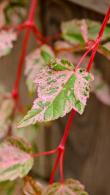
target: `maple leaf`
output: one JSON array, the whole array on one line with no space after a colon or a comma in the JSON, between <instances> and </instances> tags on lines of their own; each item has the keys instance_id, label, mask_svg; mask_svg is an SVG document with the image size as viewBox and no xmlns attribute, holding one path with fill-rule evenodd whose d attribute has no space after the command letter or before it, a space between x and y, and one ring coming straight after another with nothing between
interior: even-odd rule
<instances>
[{"instance_id":1,"label":"maple leaf","mask_svg":"<svg viewBox=\"0 0 110 195\"><path fill-rule=\"evenodd\" d=\"M17 35L16 32L12 31L14 30L10 30L4 31L6 30L1 30L0 33L0 57L4 56L10 53L10 52L13 47L13 42L17 39Z\"/></svg>"},{"instance_id":2,"label":"maple leaf","mask_svg":"<svg viewBox=\"0 0 110 195\"><path fill-rule=\"evenodd\" d=\"M10 181L17 179L15 178L21 177L21 178L25 176L29 172L32 167L33 163L33 159L30 153L31 151L31 146L24 140L20 138L12 137L11 137L0 143L0 183L1 181L12 180Z\"/></svg>"},{"instance_id":3,"label":"maple leaf","mask_svg":"<svg viewBox=\"0 0 110 195\"><path fill-rule=\"evenodd\" d=\"M54 58L54 54L52 50L49 46L45 45L41 46L41 47L36 49L35 51L28 55L26 59L25 72L27 86L29 90L30 94L31 93L35 92L36 88L34 82L33 82L35 79L36 78L36 74L43 68L45 68L46 64L53 56Z\"/></svg>"},{"instance_id":4,"label":"maple leaf","mask_svg":"<svg viewBox=\"0 0 110 195\"><path fill-rule=\"evenodd\" d=\"M30 110L24 118L19 125L19 127L28 126L26 125L34 124L37 122L44 122L54 120L64 116L73 109L82 114L84 110L86 103L87 99L89 96L90 86L90 82L93 78L91 74L87 72L83 69L78 69L75 71L70 69L73 67L71 63L66 60L62 60L56 59L56 63L55 61L51 65L49 62L49 66L50 67L46 66L37 73L35 83L36 83L38 96L34 102L32 109ZM56 68L58 69L61 71L56 71ZM63 71L62 69L63 66ZM65 71L64 69L65 66Z\"/></svg>"},{"instance_id":5,"label":"maple leaf","mask_svg":"<svg viewBox=\"0 0 110 195\"><path fill-rule=\"evenodd\" d=\"M94 21L93 21L89 19L83 19L81 20L75 19L70 21L64 22L61 24L62 38L63 36L64 40L66 40L73 44L83 44L83 43L88 41L89 40L95 40L97 36L101 26L101 23ZM108 39L106 38L110 38L110 28L108 25L105 29L102 39L103 40Z\"/></svg>"}]
</instances>

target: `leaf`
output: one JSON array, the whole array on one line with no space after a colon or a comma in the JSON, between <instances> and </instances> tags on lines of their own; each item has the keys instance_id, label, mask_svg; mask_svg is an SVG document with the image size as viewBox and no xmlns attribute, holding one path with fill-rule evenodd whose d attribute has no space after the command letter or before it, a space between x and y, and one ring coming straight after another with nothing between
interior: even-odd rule
<instances>
[{"instance_id":1,"label":"leaf","mask_svg":"<svg viewBox=\"0 0 110 195\"><path fill-rule=\"evenodd\" d=\"M24 195L41 195L42 193L42 185L34 180L30 177L26 177L25 180L24 188L23 189Z\"/></svg>"},{"instance_id":2,"label":"leaf","mask_svg":"<svg viewBox=\"0 0 110 195\"><path fill-rule=\"evenodd\" d=\"M52 59L49 63L50 68L52 68L52 69L57 71L68 70L73 70L74 66L72 63L71 63L66 59L58 59L56 62L56 59Z\"/></svg>"},{"instance_id":3,"label":"leaf","mask_svg":"<svg viewBox=\"0 0 110 195\"><path fill-rule=\"evenodd\" d=\"M0 33L0 57L4 56L10 53L10 52L13 47L13 42L16 41L17 37L17 35L13 30L9 30L5 31L6 30L1 30Z\"/></svg>"},{"instance_id":4,"label":"leaf","mask_svg":"<svg viewBox=\"0 0 110 195\"><path fill-rule=\"evenodd\" d=\"M50 194L55 195L89 195L87 194L89 193L85 192L85 188L84 187L79 181L71 179L66 179L68 180L65 180L64 184L58 183L54 183L51 185L47 186L46 190L45 188L42 194L43 195L52 195Z\"/></svg>"},{"instance_id":5,"label":"leaf","mask_svg":"<svg viewBox=\"0 0 110 195\"><path fill-rule=\"evenodd\" d=\"M90 40L91 39L95 40L99 32L101 27L101 23L99 22L94 21L87 19L86 21L88 28L88 39ZM104 31L104 33L102 37L102 41L103 40L110 38L110 27L108 26L107 26Z\"/></svg>"},{"instance_id":6,"label":"leaf","mask_svg":"<svg viewBox=\"0 0 110 195\"><path fill-rule=\"evenodd\" d=\"M12 2L6 7L5 12L5 16L6 24L11 25L17 25L21 23L26 17L27 13L27 2L25 1L24 3L23 0L22 0L21 4L20 1L15 3L16 2L12 3Z\"/></svg>"},{"instance_id":7,"label":"leaf","mask_svg":"<svg viewBox=\"0 0 110 195\"><path fill-rule=\"evenodd\" d=\"M89 40L94 40L96 39L98 34L101 27L101 23L87 19L77 20L79 19L75 19L70 21L64 22L63 22L61 26L62 36L63 38L73 44L80 44L88 41ZM105 29L102 39L103 40L110 38L110 28L108 25Z\"/></svg>"},{"instance_id":8,"label":"leaf","mask_svg":"<svg viewBox=\"0 0 110 195\"><path fill-rule=\"evenodd\" d=\"M19 177L21 178L27 175L30 170L32 167L33 163L33 159L30 152L31 152L31 148L29 144L27 142L20 138L11 137L4 141L5 142L0 143L0 182L8 180L12 181Z\"/></svg>"},{"instance_id":9,"label":"leaf","mask_svg":"<svg viewBox=\"0 0 110 195\"><path fill-rule=\"evenodd\" d=\"M81 31L81 20L70 20L72 21L63 22L61 25L62 36L63 38L71 43L76 44L80 43L84 43L84 41Z\"/></svg>"},{"instance_id":10,"label":"leaf","mask_svg":"<svg viewBox=\"0 0 110 195\"><path fill-rule=\"evenodd\" d=\"M33 52L27 56L26 60L25 73L27 86L30 93L33 94L33 91L34 93L36 88L35 85L33 81L35 80L36 76L36 75L40 70L41 69L45 67L49 60L53 57L54 57L54 54L52 50L49 46L45 45L44 45L39 48L38 48Z\"/></svg>"},{"instance_id":11,"label":"leaf","mask_svg":"<svg viewBox=\"0 0 110 195\"><path fill-rule=\"evenodd\" d=\"M34 102L34 104L32 108L27 114L24 118L19 125L19 127L23 127L31 124L35 124L37 122L44 122L54 120L64 116L73 109L74 109L81 114L83 113L86 103L87 99L89 96L90 86L89 88L90 82L93 79L91 74L82 69L77 69L76 72L72 70L72 71L68 70L58 71L53 70L47 67L46 68L41 70L36 76L36 82L38 90L38 97ZM58 65L59 64L59 60L55 60L58 61ZM60 64L62 64L61 61L62 61L61 59Z\"/></svg>"}]
</instances>

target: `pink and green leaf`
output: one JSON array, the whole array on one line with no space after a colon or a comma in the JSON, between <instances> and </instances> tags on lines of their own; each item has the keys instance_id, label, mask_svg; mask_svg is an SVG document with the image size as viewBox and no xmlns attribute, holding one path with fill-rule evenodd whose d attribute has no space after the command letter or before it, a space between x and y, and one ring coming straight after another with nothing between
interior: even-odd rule
<instances>
[{"instance_id":1,"label":"pink and green leaf","mask_svg":"<svg viewBox=\"0 0 110 195\"><path fill-rule=\"evenodd\" d=\"M27 56L26 60L25 71L26 81L29 92L32 94L35 92L36 88L34 81L36 77L36 75L43 67L44 69L47 63L48 63L50 59L54 57L54 54L51 48L47 45L44 45L39 48L38 48L33 52Z\"/></svg>"},{"instance_id":2,"label":"pink and green leaf","mask_svg":"<svg viewBox=\"0 0 110 195\"><path fill-rule=\"evenodd\" d=\"M13 30L9 30L5 31L6 30L1 30L0 33L0 57L2 57L9 54L11 50L13 47L13 42L16 41L17 37L16 31L15 33Z\"/></svg>"},{"instance_id":3,"label":"pink and green leaf","mask_svg":"<svg viewBox=\"0 0 110 195\"><path fill-rule=\"evenodd\" d=\"M97 36L101 26L101 23L87 19L77 20L79 19L75 19L70 21L64 22L62 23L61 27L62 33L62 37L66 40L73 44L80 44L85 42L86 41L91 40L95 40ZM110 28L108 25L105 29L102 39L103 40L110 38Z\"/></svg>"},{"instance_id":4,"label":"pink and green leaf","mask_svg":"<svg viewBox=\"0 0 110 195\"><path fill-rule=\"evenodd\" d=\"M75 71L71 70L56 71L46 67L46 69L42 69L36 76L36 81L35 81L38 91L37 90L38 96L34 102L34 104L32 108L27 114L21 122L20 121L19 127L28 126L26 125L34 124L38 122L44 122L54 120L64 116L72 110L70 109L75 109L78 113L82 114L84 110L86 103L88 96L89 98L90 84L91 80L93 79L91 74L85 71L86 70L79 69Z\"/></svg>"},{"instance_id":5,"label":"pink and green leaf","mask_svg":"<svg viewBox=\"0 0 110 195\"><path fill-rule=\"evenodd\" d=\"M14 180L19 177L21 178L27 175L31 168L32 168L33 164L33 159L30 152L31 152L31 148L29 144L24 140L20 138L12 137L11 137L6 140L0 143L0 182L8 180Z\"/></svg>"}]
</instances>

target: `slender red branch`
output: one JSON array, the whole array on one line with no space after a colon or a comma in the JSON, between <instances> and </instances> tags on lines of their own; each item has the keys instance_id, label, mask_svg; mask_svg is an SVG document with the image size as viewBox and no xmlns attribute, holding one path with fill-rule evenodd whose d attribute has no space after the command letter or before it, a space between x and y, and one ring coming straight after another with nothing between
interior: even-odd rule
<instances>
[{"instance_id":1,"label":"slender red branch","mask_svg":"<svg viewBox=\"0 0 110 195\"><path fill-rule=\"evenodd\" d=\"M76 111L72 109L72 110L69 116L65 129L64 134L61 140L60 145L62 147L64 147L66 143L68 135L69 135L70 129L75 115Z\"/></svg>"},{"instance_id":2,"label":"slender red branch","mask_svg":"<svg viewBox=\"0 0 110 195\"><path fill-rule=\"evenodd\" d=\"M58 151L57 157L55 163L54 162L54 167L53 168L50 176L50 180L49 182L51 185L54 181L54 179L55 173L58 167L61 156L61 151Z\"/></svg>"},{"instance_id":3,"label":"slender red branch","mask_svg":"<svg viewBox=\"0 0 110 195\"><path fill-rule=\"evenodd\" d=\"M96 45L93 49L92 54L90 58L90 60L87 67L87 71L89 72L91 70L93 61L94 61L95 56L99 45L103 35L105 29L107 24L110 17L110 6L109 8L103 22L100 30L98 36L96 40Z\"/></svg>"},{"instance_id":4,"label":"slender red branch","mask_svg":"<svg viewBox=\"0 0 110 195\"><path fill-rule=\"evenodd\" d=\"M65 150L63 150L62 154L61 152L60 163L60 173L61 181L63 184L64 180L64 154Z\"/></svg>"},{"instance_id":5,"label":"slender red branch","mask_svg":"<svg viewBox=\"0 0 110 195\"><path fill-rule=\"evenodd\" d=\"M22 49L20 58L18 66L17 74L16 79L14 84L14 88L12 92L12 95L14 99L18 98L19 89L20 81L21 79L23 66L26 54L26 53L28 42L30 35L30 28L25 34L24 39L22 45Z\"/></svg>"},{"instance_id":6,"label":"slender red branch","mask_svg":"<svg viewBox=\"0 0 110 195\"><path fill-rule=\"evenodd\" d=\"M23 39L21 54L20 59L18 64L18 68L16 78L12 92L12 97L15 98L13 99L17 101L19 96L19 88L22 74L23 66L26 54L28 43L30 37L31 29L32 28L28 28L25 33L24 36L24 41ZM34 23L35 12L37 4L37 0L32 0L31 7L30 6L29 16L27 22L27 23L32 24Z\"/></svg>"},{"instance_id":7,"label":"slender red branch","mask_svg":"<svg viewBox=\"0 0 110 195\"><path fill-rule=\"evenodd\" d=\"M32 1L31 6L29 13L28 21L33 22L34 22L36 10L38 5L38 0L30 0Z\"/></svg>"},{"instance_id":8,"label":"slender red branch","mask_svg":"<svg viewBox=\"0 0 110 195\"><path fill-rule=\"evenodd\" d=\"M55 150L51 150L46 152L40 152L36 154L32 154L32 157L36 157L48 155L51 155L57 152L57 149L53 149Z\"/></svg>"}]
</instances>

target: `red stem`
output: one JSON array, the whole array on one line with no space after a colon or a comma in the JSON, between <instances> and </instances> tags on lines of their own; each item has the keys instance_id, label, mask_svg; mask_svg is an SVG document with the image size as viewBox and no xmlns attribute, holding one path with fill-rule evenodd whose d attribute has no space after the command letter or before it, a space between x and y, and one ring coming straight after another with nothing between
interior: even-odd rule
<instances>
[{"instance_id":1,"label":"red stem","mask_svg":"<svg viewBox=\"0 0 110 195\"><path fill-rule=\"evenodd\" d=\"M48 155L51 155L57 152L57 149L55 149L50 151L44 152L40 152L36 154L32 154L32 157L36 157Z\"/></svg>"},{"instance_id":2,"label":"red stem","mask_svg":"<svg viewBox=\"0 0 110 195\"><path fill-rule=\"evenodd\" d=\"M60 173L61 181L63 184L64 180L64 154L65 150L61 153L60 162Z\"/></svg>"},{"instance_id":3,"label":"red stem","mask_svg":"<svg viewBox=\"0 0 110 195\"><path fill-rule=\"evenodd\" d=\"M24 41L23 39L21 54L18 66L17 74L16 79L14 84L14 88L12 94L14 98L18 97L18 92L19 94L18 90L19 92L19 87L21 78L23 66L26 54L26 53L28 42L30 35L30 30L31 29L27 30L24 36Z\"/></svg>"},{"instance_id":4,"label":"red stem","mask_svg":"<svg viewBox=\"0 0 110 195\"><path fill-rule=\"evenodd\" d=\"M66 143L70 130L73 120L73 119L75 115L76 111L72 109L71 113L70 114L65 128L63 137L62 138L60 143L60 147L64 147Z\"/></svg>"},{"instance_id":5,"label":"red stem","mask_svg":"<svg viewBox=\"0 0 110 195\"><path fill-rule=\"evenodd\" d=\"M93 61L94 61L95 56L99 45L102 37L105 29L110 16L110 6L109 8L103 22L100 30L98 36L96 40L96 45L93 49L92 54L90 58L90 60L87 67L87 71L89 72L91 70Z\"/></svg>"},{"instance_id":6,"label":"red stem","mask_svg":"<svg viewBox=\"0 0 110 195\"><path fill-rule=\"evenodd\" d=\"M50 177L50 179L49 183L51 184L55 181L54 180L55 173L59 164L59 163L61 156L61 151L58 151L57 157L55 163L54 162L54 167L53 167Z\"/></svg>"},{"instance_id":7,"label":"red stem","mask_svg":"<svg viewBox=\"0 0 110 195\"><path fill-rule=\"evenodd\" d=\"M19 97L19 88L22 74L23 66L26 54L28 43L30 36L31 31L31 27L27 29L24 35L24 41L23 39L21 54L20 59L18 65L17 75L16 78L12 92L12 97L17 101ZM27 22L28 23L33 24L34 22L35 13L37 4L37 0L32 0L31 7L30 6L29 16Z\"/></svg>"},{"instance_id":8,"label":"red stem","mask_svg":"<svg viewBox=\"0 0 110 195\"><path fill-rule=\"evenodd\" d=\"M28 21L33 22L34 22L35 15L37 6L38 6L38 0L30 0L32 1L31 6L29 13Z\"/></svg>"}]
</instances>

